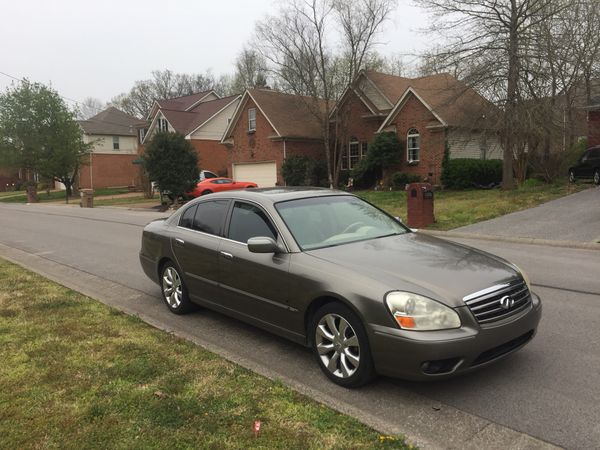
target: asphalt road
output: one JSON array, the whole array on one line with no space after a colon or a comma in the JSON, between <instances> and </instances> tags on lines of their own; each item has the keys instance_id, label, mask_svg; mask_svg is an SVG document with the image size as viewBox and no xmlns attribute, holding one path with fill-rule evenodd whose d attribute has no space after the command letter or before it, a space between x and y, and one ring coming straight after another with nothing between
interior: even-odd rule
<instances>
[{"instance_id":1,"label":"asphalt road","mask_svg":"<svg viewBox=\"0 0 600 450\"><path fill-rule=\"evenodd\" d=\"M381 423L391 431L416 436L428 435L431 439L416 441L427 447L462 447L461 438L470 442L466 447L503 447L499 425L565 448L600 448L600 251L582 250L472 240L464 243L504 256L527 271L544 304L544 317L537 336L532 343L511 357L484 370L449 381L426 383L413 383L383 378L359 391L348 391L333 385L322 375L308 350L210 311L200 311L186 317L173 316L160 304L158 288L143 275L137 259L142 226L161 214L111 209L86 209L40 205L0 205L0 244L23 251L48 265L62 266L71 278L91 274L110 283L113 298L119 299L119 291L134 290L146 296L137 303L123 298L129 311L138 311L154 325L177 331L212 348L222 349L225 355L271 376L280 376L302 391L335 405L339 409L364 418L370 425ZM537 447L526 440L517 445L512 440L510 447Z\"/></svg>"},{"instance_id":2,"label":"asphalt road","mask_svg":"<svg viewBox=\"0 0 600 450\"><path fill-rule=\"evenodd\" d=\"M590 184L590 188L577 193L544 203L536 207L516 212L492 219L458 228L452 231L467 233L510 237L514 237L587 242L600 242L600 187L595 187Z\"/></svg>"}]
</instances>

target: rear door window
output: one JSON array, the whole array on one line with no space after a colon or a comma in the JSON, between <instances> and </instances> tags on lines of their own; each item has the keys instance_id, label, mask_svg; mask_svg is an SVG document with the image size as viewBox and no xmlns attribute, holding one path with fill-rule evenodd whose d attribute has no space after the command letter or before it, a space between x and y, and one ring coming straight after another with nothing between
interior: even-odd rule
<instances>
[{"instance_id":1,"label":"rear door window","mask_svg":"<svg viewBox=\"0 0 600 450\"><path fill-rule=\"evenodd\" d=\"M222 235L222 231L229 204L229 200L216 200L198 203L193 222L192 228L197 231L220 236Z\"/></svg>"},{"instance_id":2,"label":"rear door window","mask_svg":"<svg viewBox=\"0 0 600 450\"><path fill-rule=\"evenodd\" d=\"M194 217L196 210L196 205L195 205L186 209L180 217L179 226L187 228L191 228L193 227L193 223Z\"/></svg>"},{"instance_id":3,"label":"rear door window","mask_svg":"<svg viewBox=\"0 0 600 450\"><path fill-rule=\"evenodd\" d=\"M228 238L232 240L246 244L248 240L253 237L270 237L277 241L277 232L274 226L269 219L266 213L260 208L251 204L240 202L236 202L233 209L229 229Z\"/></svg>"}]
</instances>

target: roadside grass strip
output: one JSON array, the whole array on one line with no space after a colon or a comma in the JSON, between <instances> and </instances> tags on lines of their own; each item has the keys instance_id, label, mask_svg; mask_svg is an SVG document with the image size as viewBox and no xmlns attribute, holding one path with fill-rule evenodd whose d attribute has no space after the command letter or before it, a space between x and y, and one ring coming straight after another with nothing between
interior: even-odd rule
<instances>
[{"instance_id":1,"label":"roadside grass strip","mask_svg":"<svg viewBox=\"0 0 600 450\"><path fill-rule=\"evenodd\" d=\"M40 203L63 201L65 200L65 190L51 191L48 193L42 190L38 192L38 199ZM12 195L0 196L0 202L7 203L27 203L27 197L26 193L20 193L16 192L20 195ZM129 192L127 188L103 188L94 190L94 196L115 195ZM75 196L69 198L69 202L79 202L79 196Z\"/></svg>"},{"instance_id":2,"label":"roadside grass strip","mask_svg":"<svg viewBox=\"0 0 600 450\"><path fill-rule=\"evenodd\" d=\"M384 436L356 420L333 410L296 392L279 382L270 380L238 366L187 341L151 327L136 317L129 316L6 261L0 259L0 448L15 449L42 448L180 448L349 449L412 449L398 436ZM261 429L254 431L258 420Z\"/></svg>"},{"instance_id":3,"label":"roadside grass strip","mask_svg":"<svg viewBox=\"0 0 600 450\"><path fill-rule=\"evenodd\" d=\"M558 183L556 184L545 184L530 186L525 185L514 190L503 191L499 189L481 190L447 191L441 190L434 192L434 214L437 222L426 228L436 230L448 230L490 219L521 210L531 208L541 204L592 187L588 184L570 184ZM356 191L355 194L381 208L394 216L401 217L406 224L406 193L402 191Z\"/></svg>"}]
</instances>

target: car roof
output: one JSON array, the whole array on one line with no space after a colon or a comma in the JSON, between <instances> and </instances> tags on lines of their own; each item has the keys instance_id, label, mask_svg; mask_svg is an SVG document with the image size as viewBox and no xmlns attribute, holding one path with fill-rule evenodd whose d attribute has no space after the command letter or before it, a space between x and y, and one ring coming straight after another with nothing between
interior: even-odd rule
<instances>
[{"instance_id":1,"label":"car roof","mask_svg":"<svg viewBox=\"0 0 600 450\"><path fill-rule=\"evenodd\" d=\"M272 187L270 188L259 188L221 192L212 194L211 193L210 198L230 198L234 197L240 199L244 199L256 201L262 203L268 202L273 203L284 201L315 197L337 195L352 195L347 192L325 188L305 187Z\"/></svg>"}]
</instances>

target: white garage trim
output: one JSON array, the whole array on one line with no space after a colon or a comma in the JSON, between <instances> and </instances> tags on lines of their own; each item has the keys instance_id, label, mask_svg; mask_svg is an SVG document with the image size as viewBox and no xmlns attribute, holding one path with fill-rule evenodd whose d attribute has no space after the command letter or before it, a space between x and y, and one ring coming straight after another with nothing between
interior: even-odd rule
<instances>
[{"instance_id":1,"label":"white garage trim","mask_svg":"<svg viewBox=\"0 0 600 450\"><path fill-rule=\"evenodd\" d=\"M255 182L260 187L272 187L276 185L277 179L277 167L275 161L266 161L268 162L245 163L233 164L232 167L233 178L237 181L242 181Z\"/></svg>"}]
</instances>

